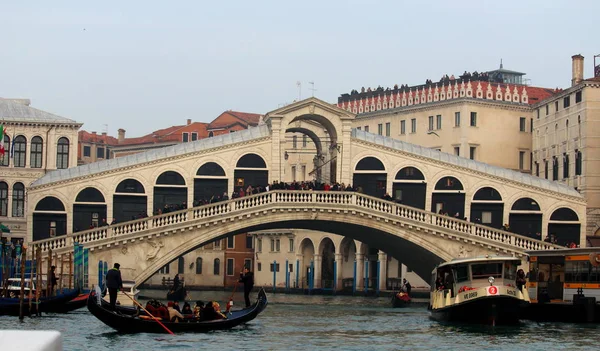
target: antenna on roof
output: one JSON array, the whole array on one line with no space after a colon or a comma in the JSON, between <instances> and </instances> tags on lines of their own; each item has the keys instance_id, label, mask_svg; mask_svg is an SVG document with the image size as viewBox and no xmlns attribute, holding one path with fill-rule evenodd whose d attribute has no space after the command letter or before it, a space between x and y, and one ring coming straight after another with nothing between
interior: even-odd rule
<instances>
[{"instance_id":1,"label":"antenna on roof","mask_svg":"<svg viewBox=\"0 0 600 351\"><path fill-rule=\"evenodd\" d=\"M314 81L312 81L308 83L312 85L312 88L309 89L312 91L312 97L314 97L314 93L316 90L314 87L315 84Z\"/></svg>"},{"instance_id":2,"label":"antenna on roof","mask_svg":"<svg viewBox=\"0 0 600 351\"><path fill-rule=\"evenodd\" d=\"M298 101L302 100L301 99L301 82L299 81L297 81L296 84L298 88Z\"/></svg>"}]
</instances>

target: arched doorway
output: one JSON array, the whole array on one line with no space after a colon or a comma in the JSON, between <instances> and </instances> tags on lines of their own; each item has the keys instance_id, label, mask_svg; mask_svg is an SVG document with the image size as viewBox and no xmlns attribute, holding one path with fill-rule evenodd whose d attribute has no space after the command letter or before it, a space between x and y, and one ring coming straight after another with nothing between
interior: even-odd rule
<instances>
[{"instance_id":1,"label":"arched doorway","mask_svg":"<svg viewBox=\"0 0 600 351\"><path fill-rule=\"evenodd\" d=\"M313 244L311 240L306 238L300 243L300 250L302 257L300 262L301 266L300 271L302 275L301 284L301 288L308 288L310 285L309 279L311 275L311 265L314 259L315 249Z\"/></svg>"},{"instance_id":2,"label":"arched doorway","mask_svg":"<svg viewBox=\"0 0 600 351\"><path fill-rule=\"evenodd\" d=\"M321 256L321 283L320 287L324 289L332 289L334 286L334 281L335 277L334 273L335 251L335 246L333 242L330 238L324 238L321 242L319 246L319 252Z\"/></svg>"},{"instance_id":3,"label":"arched doorway","mask_svg":"<svg viewBox=\"0 0 600 351\"><path fill-rule=\"evenodd\" d=\"M57 197L47 196L38 202L35 207L33 214L33 241L41 240L57 236L61 236L66 234L66 224L67 216L64 204Z\"/></svg>"},{"instance_id":4,"label":"arched doorway","mask_svg":"<svg viewBox=\"0 0 600 351\"><path fill-rule=\"evenodd\" d=\"M541 240L542 218L542 214L538 202L530 198L520 198L512 205L509 217L509 224L511 232L536 239Z\"/></svg>"},{"instance_id":5,"label":"arched doorway","mask_svg":"<svg viewBox=\"0 0 600 351\"><path fill-rule=\"evenodd\" d=\"M135 219L147 215L147 198L144 187L139 181L130 178L122 181L117 185L113 198L113 219L119 223Z\"/></svg>"},{"instance_id":6,"label":"arched doorway","mask_svg":"<svg viewBox=\"0 0 600 351\"><path fill-rule=\"evenodd\" d=\"M290 174L286 176L286 181L302 181L315 180L321 183L326 183L330 182L329 170L325 165L327 156L323 151L323 143L327 144L327 140L322 140L313 130L299 126L286 129L286 134L292 133L292 139L291 148L287 145L284 157L287 164L286 169L286 174L288 169Z\"/></svg>"},{"instance_id":7,"label":"arched doorway","mask_svg":"<svg viewBox=\"0 0 600 351\"><path fill-rule=\"evenodd\" d=\"M359 161L355 167L353 178L353 185L355 189L362 188L362 192L365 194L380 198L386 194L387 176L383 163L378 159L374 157L365 157Z\"/></svg>"},{"instance_id":8,"label":"arched doorway","mask_svg":"<svg viewBox=\"0 0 600 351\"><path fill-rule=\"evenodd\" d=\"M356 246L354 240L345 236L340 245L340 249L342 256L342 267L338 267L338 271L341 269L342 284L341 288L346 288L344 289L352 288L354 279L355 270L354 264L356 260Z\"/></svg>"},{"instance_id":9,"label":"arched doorway","mask_svg":"<svg viewBox=\"0 0 600 351\"><path fill-rule=\"evenodd\" d=\"M89 187L80 191L76 197L75 202L73 205L73 232L81 231L101 226L107 224L107 211L105 198L101 192L95 188Z\"/></svg>"},{"instance_id":10,"label":"arched doorway","mask_svg":"<svg viewBox=\"0 0 600 351\"><path fill-rule=\"evenodd\" d=\"M393 182L393 192L392 196L395 201L401 204L425 210L426 194L426 184L424 175L420 170L414 167L405 167L398 171Z\"/></svg>"},{"instance_id":11,"label":"arched doorway","mask_svg":"<svg viewBox=\"0 0 600 351\"><path fill-rule=\"evenodd\" d=\"M571 243L575 243L576 245L580 245L580 236L581 226L577 214L572 210L568 208L559 208L552 213L548 225L548 234L555 237L557 244L565 246Z\"/></svg>"},{"instance_id":12,"label":"arched doorway","mask_svg":"<svg viewBox=\"0 0 600 351\"><path fill-rule=\"evenodd\" d=\"M255 187L258 186L265 187L268 183L268 172L266 163L262 157L254 153L250 153L243 156L237 161L234 173L234 188L237 192L241 188L245 189L249 186Z\"/></svg>"},{"instance_id":13,"label":"arched doorway","mask_svg":"<svg viewBox=\"0 0 600 351\"><path fill-rule=\"evenodd\" d=\"M477 223L496 228L501 228L503 224L503 212L504 206L501 196L497 190L491 187L485 187L478 190L473 197L471 204L471 209L470 218L471 222Z\"/></svg>"},{"instance_id":14,"label":"arched doorway","mask_svg":"<svg viewBox=\"0 0 600 351\"><path fill-rule=\"evenodd\" d=\"M464 188L461 182L457 178L450 176L442 177L436 184L432 196L432 206L431 211L437 213L443 213L449 216L463 219L464 217L465 197Z\"/></svg>"},{"instance_id":15,"label":"arched doorway","mask_svg":"<svg viewBox=\"0 0 600 351\"><path fill-rule=\"evenodd\" d=\"M194 181L194 206L204 202L208 202L212 196L221 196L228 191L228 181L224 169L218 164L214 162L207 162L198 169Z\"/></svg>"},{"instance_id":16,"label":"arched doorway","mask_svg":"<svg viewBox=\"0 0 600 351\"><path fill-rule=\"evenodd\" d=\"M166 171L159 176L154 187L154 196L153 207L154 211L158 211L160 209L164 212L165 208L170 209L167 211L178 210L187 207L187 187L184 179L178 172L172 171Z\"/></svg>"}]
</instances>

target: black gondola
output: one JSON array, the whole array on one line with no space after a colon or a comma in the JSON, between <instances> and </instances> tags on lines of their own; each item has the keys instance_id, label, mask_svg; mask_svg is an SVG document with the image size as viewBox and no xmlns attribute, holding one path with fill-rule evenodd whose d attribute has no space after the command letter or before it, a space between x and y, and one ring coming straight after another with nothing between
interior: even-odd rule
<instances>
[{"instance_id":1,"label":"black gondola","mask_svg":"<svg viewBox=\"0 0 600 351\"><path fill-rule=\"evenodd\" d=\"M82 308L86 306L88 297L89 297L89 293L85 294L80 294L73 299L63 304L54 304L49 306L45 306L44 312L51 313L66 313Z\"/></svg>"},{"instance_id":2,"label":"black gondola","mask_svg":"<svg viewBox=\"0 0 600 351\"><path fill-rule=\"evenodd\" d=\"M177 290L174 291L170 290L167 294L167 295L166 299L170 301L180 301L184 300L187 295L187 291L184 286L180 286Z\"/></svg>"},{"instance_id":3,"label":"black gondola","mask_svg":"<svg viewBox=\"0 0 600 351\"><path fill-rule=\"evenodd\" d=\"M98 303L96 293L92 292L89 297L87 303L88 310L98 319L110 327L122 333L167 333L160 324L153 320L140 318L140 317L121 313L122 308L117 308L116 312L106 308L106 303ZM264 290L260 289L257 300L251 307L236 311L232 311L227 314L227 319L198 322L194 321L177 322L161 321L167 328L174 332L205 332L216 330L230 329L244 323L251 321L267 307L267 298Z\"/></svg>"},{"instance_id":4,"label":"black gondola","mask_svg":"<svg viewBox=\"0 0 600 351\"><path fill-rule=\"evenodd\" d=\"M403 292L397 292L399 293L395 293L392 297L392 307L397 308L408 307L411 303L411 299L409 295Z\"/></svg>"},{"instance_id":5,"label":"black gondola","mask_svg":"<svg viewBox=\"0 0 600 351\"><path fill-rule=\"evenodd\" d=\"M34 299L32 302L31 312L29 309L29 299L24 299L23 304L24 315L35 314L41 312L50 312L65 305L70 301L76 298L79 294L79 290L77 289L72 291L54 296L39 298L39 310L38 305ZM0 315L4 315L19 316L20 312L20 303L19 298L0 298Z\"/></svg>"}]
</instances>

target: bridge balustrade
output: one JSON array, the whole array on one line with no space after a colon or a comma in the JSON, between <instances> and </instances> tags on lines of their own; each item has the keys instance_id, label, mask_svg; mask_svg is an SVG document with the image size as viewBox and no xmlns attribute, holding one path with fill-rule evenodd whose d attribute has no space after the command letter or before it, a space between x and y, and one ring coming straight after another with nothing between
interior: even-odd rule
<instances>
[{"instance_id":1,"label":"bridge balustrade","mask_svg":"<svg viewBox=\"0 0 600 351\"><path fill-rule=\"evenodd\" d=\"M274 190L249 196L187 209L97 228L53 238L37 241L33 243L36 247L40 247L42 251L68 249L72 248L74 242L85 244L137 234L144 235L150 230L158 228L166 228L173 225L232 214L242 214L247 210L259 208L274 204L287 205L298 205L304 204L309 209L314 210L316 205L328 205L332 208L346 210L365 210L373 215L384 214L385 219L402 219L411 224L420 224L430 229L439 231L445 234L457 234L482 238L492 242L506 244L522 250L545 250L559 248L559 246L489 227L440 214L430 212L355 192L337 191Z\"/></svg>"}]
</instances>

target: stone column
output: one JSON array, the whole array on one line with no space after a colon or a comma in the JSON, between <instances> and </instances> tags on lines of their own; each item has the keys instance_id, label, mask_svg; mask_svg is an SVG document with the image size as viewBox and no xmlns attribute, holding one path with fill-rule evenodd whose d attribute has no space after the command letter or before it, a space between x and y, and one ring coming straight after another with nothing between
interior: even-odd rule
<instances>
[{"instance_id":1,"label":"stone column","mask_svg":"<svg viewBox=\"0 0 600 351\"><path fill-rule=\"evenodd\" d=\"M379 274L379 290L381 291L386 290L387 286L387 255L384 251L379 251L378 254L378 259L380 267Z\"/></svg>"},{"instance_id":2,"label":"stone column","mask_svg":"<svg viewBox=\"0 0 600 351\"><path fill-rule=\"evenodd\" d=\"M364 255L361 253L356 253L356 291L360 291L364 290L364 278L365 274L364 269Z\"/></svg>"},{"instance_id":3,"label":"stone column","mask_svg":"<svg viewBox=\"0 0 600 351\"><path fill-rule=\"evenodd\" d=\"M315 254L313 259L314 261L314 288L321 288L322 270L322 256L320 255Z\"/></svg>"},{"instance_id":4,"label":"stone column","mask_svg":"<svg viewBox=\"0 0 600 351\"><path fill-rule=\"evenodd\" d=\"M336 276L334 277L336 290L341 290L342 288L343 274L343 255L338 253L335 254L336 270Z\"/></svg>"}]
</instances>

